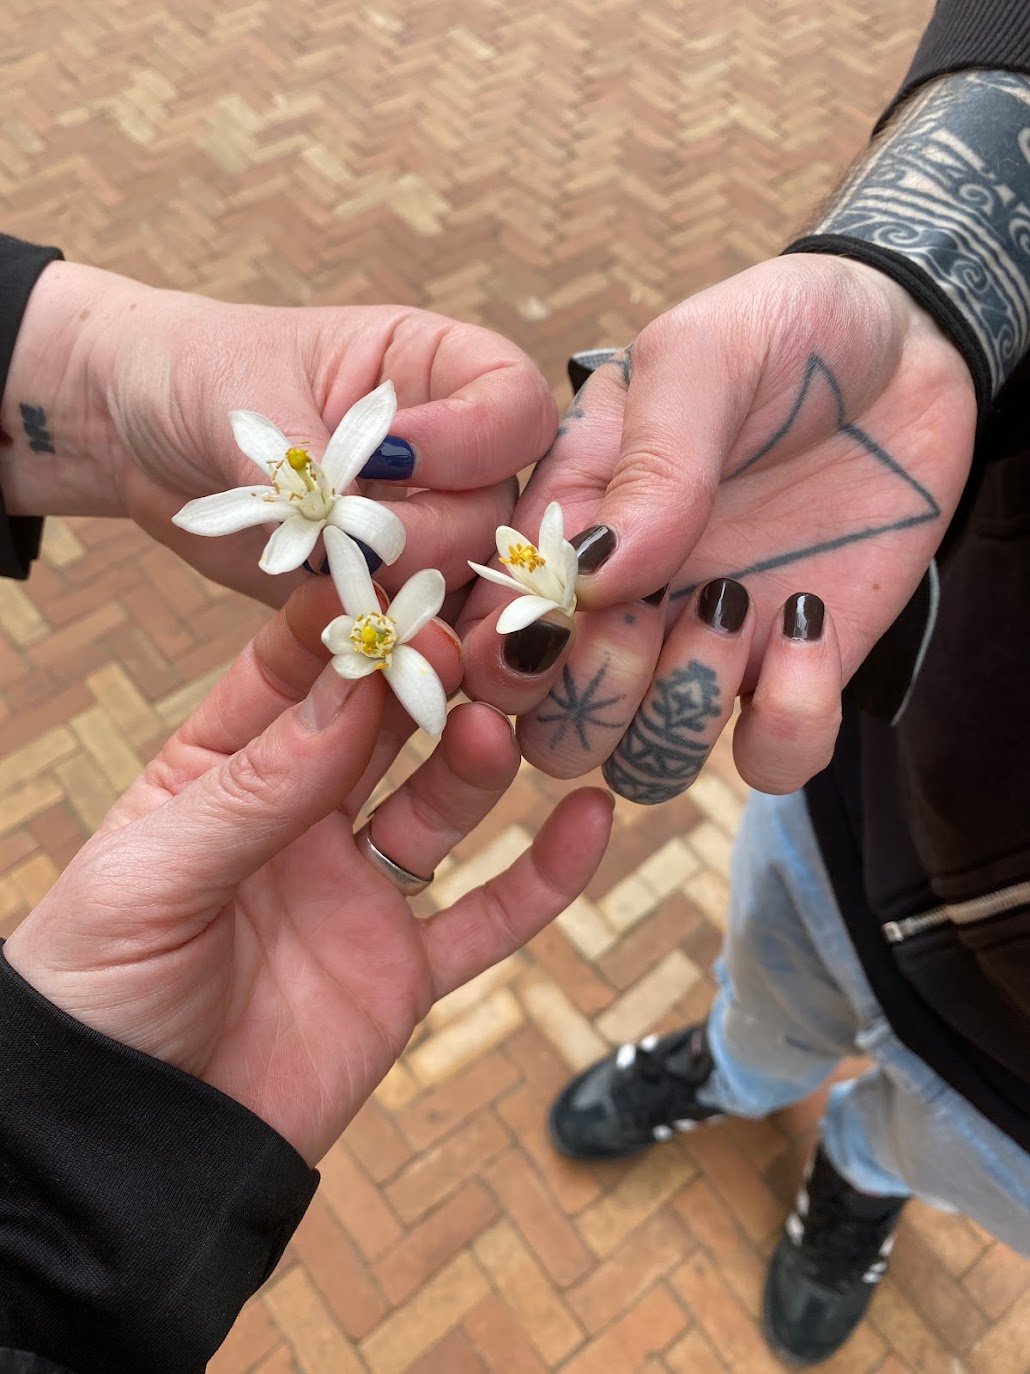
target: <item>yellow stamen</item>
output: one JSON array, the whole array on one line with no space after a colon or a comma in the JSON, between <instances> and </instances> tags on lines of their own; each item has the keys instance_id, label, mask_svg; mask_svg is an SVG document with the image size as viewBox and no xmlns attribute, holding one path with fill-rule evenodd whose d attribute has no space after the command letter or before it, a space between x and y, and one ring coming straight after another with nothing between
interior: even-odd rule
<instances>
[{"instance_id":1,"label":"yellow stamen","mask_svg":"<svg viewBox=\"0 0 1030 1374\"><path fill-rule=\"evenodd\" d=\"M284 460L291 469L298 473L309 493L317 490L317 482L313 473L313 461L307 450L297 447L292 447L287 450Z\"/></svg>"},{"instance_id":2,"label":"yellow stamen","mask_svg":"<svg viewBox=\"0 0 1030 1374\"><path fill-rule=\"evenodd\" d=\"M530 574L546 565L546 559L541 555L536 547L530 544L511 544L508 550L508 557L500 560L503 564L525 568Z\"/></svg>"},{"instance_id":3,"label":"yellow stamen","mask_svg":"<svg viewBox=\"0 0 1030 1374\"><path fill-rule=\"evenodd\" d=\"M396 646L397 638L396 627L389 617L381 613L372 613L357 618L349 636L356 651L366 657L383 660L376 664L376 668L385 668L389 664L391 650Z\"/></svg>"}]
</instances>

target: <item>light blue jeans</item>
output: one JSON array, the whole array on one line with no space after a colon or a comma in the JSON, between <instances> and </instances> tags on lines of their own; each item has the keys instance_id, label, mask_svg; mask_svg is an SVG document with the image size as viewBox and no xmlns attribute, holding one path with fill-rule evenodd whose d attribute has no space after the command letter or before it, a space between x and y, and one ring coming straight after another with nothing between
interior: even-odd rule
<instances>
[{"instance_id":1,"label":"light blue jeans","mask_svg":"<svg viewBox=\"0 0 1030 1374\"><path fill-rule=\"evenodd\" d=\"M700 1095L705 1103L744 1117L762 1117L815 1091L842 1058L856 1052L868 1055L875 1065L860 1077L832 1087L821 1130L824 1147L835 1167L854 1187L870 1193L918 1197L931 1204L967 1214L1013 1248L1030 1255L1030 1155L985 1118L895 1037L874 997L846 933L801 793L777 798L754 793L748 804L734 850L727 938L716 970L720 987L707 1024L716 1069Z\"/></svg>"}]
</instances>

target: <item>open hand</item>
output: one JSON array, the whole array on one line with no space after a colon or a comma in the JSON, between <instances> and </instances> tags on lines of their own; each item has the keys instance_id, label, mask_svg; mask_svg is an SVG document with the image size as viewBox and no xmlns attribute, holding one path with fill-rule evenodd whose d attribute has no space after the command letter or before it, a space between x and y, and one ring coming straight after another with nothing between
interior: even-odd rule
<instances>
[{"instance_id":1,"label":"open hand","mask_svg":"<svg viewBox=\"0 0 1030 1374\"><path fill-rule=\"evenodd\" d=\"M287 1138L311 1165L322 1156L396 1059L417 1023L436 1000L518 948L581 892L601 858L610 830L611 798L592 788L567 796L541 827L531 848L506 872L428 919L418 920L396 888L354 847L354 819L411 731L411 724L376 673L356 683L341 680L326 664L319 631L340 610L330 580L309 581L244 650L229 673L147 767L45 897L8 940L3 953L14 969L48 999L84 1023L200 1078L244 1104ZM508 721L484 705L466 704L453 710L437 750L375 813L375 845L412 873L427 875L493 807L518 772L519 756ZM431 621L414 640L452 691L460 675L458 644L445 626Z\"/></svg>"},{"instance_id":2,"label":"open hand","mask_svg":"<svg viewBox=\"0 0 1030 1374\"><path fill-rule=\"evenodd\" d=\"M733 749L744 780L773 793L797 788L828 762L838 728L842 687L913 595L942 537L969 472L976 415L973 384L961 355L899 285L870 268L838 258L800 255L770 261L691 298L648 326L629 350L595 372L576 398L513 516L514 527L533 534L548 501L561 502L567 532L593 531L581 544L581 572L575 634L554 657L555 633L533 626L503 641L493 629L505 597L486 585L475 590L463 618L469 694L520 716L519 739L525 756L544 771L569 778L604 763L608 783L632 801L662 802L689 787L740 697ZM537 673L525 641L544 662Z\"/></svg>"}]
</instances>

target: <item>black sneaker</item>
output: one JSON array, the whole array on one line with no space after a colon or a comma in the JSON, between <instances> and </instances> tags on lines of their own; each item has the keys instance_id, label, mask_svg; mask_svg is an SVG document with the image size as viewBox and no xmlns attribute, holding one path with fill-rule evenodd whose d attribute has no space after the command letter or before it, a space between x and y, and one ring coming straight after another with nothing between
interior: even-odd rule
<instances>
[{"instance_id":1,"label":"black sneaker","mask_svg":"<svg viewBox=\"0 0 1030 1374\"><path fill-rule=\"evenodd\" d=\"M559 1151L572 1158L584 1160L612 1159L626 1156L721 1115L718 1110L699 1104L696 1090L709 1079L713 1066L703 1023L663 1037L649 1036L637 1044L628 1044L591 1066L568 1084L553 1104L549 1121L550 1137Z\"/></svg>"},{"instance_id":2,"label":"black sneaker","mask_svg":"<svg viewBox=\"0 0 1030 1374\"><path fill-rule=\"evenodd\" d=\"M782 1360L796 1366L817 1364L828 1359L847 1340L865 1312L874 1289L886 1271L897 1220L906 1199L860 1193L840 1176L819 1147L810 1159L804 1181L768 1268L763 1305L763 1328L767 1342Z\"/></svg>"}]
</instances>

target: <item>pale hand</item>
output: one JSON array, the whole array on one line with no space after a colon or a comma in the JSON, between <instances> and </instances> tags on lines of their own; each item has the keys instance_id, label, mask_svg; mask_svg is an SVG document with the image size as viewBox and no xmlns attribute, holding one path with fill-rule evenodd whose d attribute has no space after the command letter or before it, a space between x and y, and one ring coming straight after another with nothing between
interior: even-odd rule
<instances>
[{"instance_id":1,"label":"pale hand","mask_svg":"<svg viewBox=\"0 0 1030 1374\"><path fill-rule=\"evenodd\" d=\"M318 632L339 609L329 579L308 582L246 648L225 678L147 767L45 897L10 937L3 953L14 969L46 997L85 1024L200 1078L245 1105L286 1137L311 1165L323 1155L393 1063L431 1003L523 944L582 891L605 849L611 822L611 798L591 788L568 796L542 825L531 848L506 872L427 919L417 919L394 886L355 850L355 817L412 730L377 673L355 685L327 670ZM435 753L376 811L374 843L407 869L426 875L496 804L516 774L520 760L508 721L482 705L456 707ZM456 641L440 622L430 622L415 641L452 691L461 673Z\"/></svg>"},{"instance_id":2,"label":"pale hand","mask_svg":"<svg viewBox=\"0 0 1030 1374\"><path fill-rule=\"evenodd\" d=\"M543 453L555 433L556 409L541 375L522 351L496 333L413 308L397 306L280 308L229 304L190 294L154 289L95 268L60 261L47 267L33 292L17 341L0 419L14 443L0 458L7 506L13 514L126 514L211 579L278 606L303 579L303 572L272 578L257 569L258 558L273 526L262 526L213 540L187 534L171 525L171 516L189 499L268 478L236 448L227 416L232 409L254 410L271 418L289 438L318 457L349 405L389 377L397 389L399 409L392 431L413 445L415 469L375 488L375 498L394 502L408 533L408 549L380 578L390 591L422 566L438 566L453 589L467 579L466 557L489 550L493 528L511 513L515 472ZM41 407L56 453L30 452L18 406ZM463 529L463 549L454 549L454 527Z\"/></svg>"}]
</instances>

